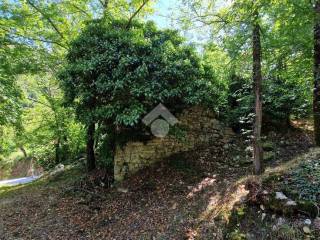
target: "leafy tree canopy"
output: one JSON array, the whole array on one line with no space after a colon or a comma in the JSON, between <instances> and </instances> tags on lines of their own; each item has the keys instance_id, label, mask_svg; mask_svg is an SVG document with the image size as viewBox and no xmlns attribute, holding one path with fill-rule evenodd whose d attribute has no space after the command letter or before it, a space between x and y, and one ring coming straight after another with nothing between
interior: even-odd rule
<instances>
[{"instance_id":1,"label":"leafy tree canopy","mask_svg":"<svg viewBox=\"0 0 320 240\"><path fill-rule=\"evenodd\" d=\"M134 22L128 28L127 21L120 20L111 22L99 21L92 22L72 44L70 51L67 56L68 64L60 76L62 85L69 103L75 104L79 119L86 124L93 122L106 122L110 125L121 127L131 127L137 125L141 117L161 102L167 106L173 111L182 106L212 101L215 95L210 86L214 85L213 71L203 66L193 47L184 44L184 40L175 31L167 30L159 31L151 21L145 24Z\"/></svg>"}]
</instances>

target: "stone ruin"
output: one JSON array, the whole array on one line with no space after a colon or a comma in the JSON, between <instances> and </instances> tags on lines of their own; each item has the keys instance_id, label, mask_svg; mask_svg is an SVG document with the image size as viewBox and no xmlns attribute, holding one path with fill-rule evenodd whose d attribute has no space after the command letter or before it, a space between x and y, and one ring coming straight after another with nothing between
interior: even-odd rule
<instances>
[{"instance_id":1,"label":"stone ruin","mask_svg":"<svg viewBox=\"0 0 320 240\"><path fill-rule=\"evenodd\" d=\"M231 129L224 126L221 122L217 120L213 112L203 107L196 106L186 110L176 116L179 121L178 126L184 129L183 139L178 138L169 134L169 135L163 138L154 138L147 142L128 142L124 147L117 147L114 162L114 177L116 181L121 181L124 179L140 170L169 157L173 154L190 151L196 149L200 149L209 146L216 148L215 154L221 154L223 147L227 142L232 133Z\"/></svg>"}]
</instances>

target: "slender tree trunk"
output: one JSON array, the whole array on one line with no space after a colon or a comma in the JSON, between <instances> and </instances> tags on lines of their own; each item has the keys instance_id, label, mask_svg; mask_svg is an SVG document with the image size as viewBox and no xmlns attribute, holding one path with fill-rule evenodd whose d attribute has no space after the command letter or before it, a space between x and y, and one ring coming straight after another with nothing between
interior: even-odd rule
<instances>
[{"instance_id":1,"label":"slender tree trunk","mask_svg":"<svg viewBox=\"0 0 320 240\"><path fill-rule=\"evenodd\" d=\"M262 115L262 97L261 92L262 84L261 61L262 54L261 53L260 27L258 23L256 22L253 27L252 43L253 51L252 49L253 55L253 82L254 86L255 104L255 116L253 134L253 152L254 170L255 174L261 174L263 171L262 160L263 162L263 153L261 141L261 137Z\"/></svg>"},{"instance_id":2,"label":"slender tree trunk","mask_svg":"<svg viewBox=\"0 0 320 240\"><path fill-rule=\"evenodd\" d=\"M87 128L87 167L88 171L91 171L95 169L96 167L95 155L94 150L94 139L95 129L95 125L94 123L90 123Z\"/></svg>"},{"instance_id":3,"label":"slender tree trunk","mask_svg":"<svg viewBox=\"0 0 320 240\"><path fill-rule=\"evenodd\" d=\"M60 151L61 153L60 148L60 137L58 137L57 141L56 139L55 148L55 160L56 164L60 163L61 161L61 156Z\"/></svg>"},{"instance_id":4,"label":"slender tree trunk","mask_svg":"<svg viewBox=\"0 0 320 240\"><path fill-rule=\"evenodd\" d=\"M315 13L314 34L314 97L313 104L314 124L314 130L315 142L317 146L320 146L320 0L317 0L315 4Z\"/></svg>"},{"instance_id":5,"label":"slender tree trunk","mask_svg":"<svg viewBox=\"0 0 320 240\"><path fill-rule=\"evenodd\" d=\"M26 151L23 146L20 146L19 149L20 149L24 156L24 158L27 158L28 156Z\"/></svg>"}]
</instances>

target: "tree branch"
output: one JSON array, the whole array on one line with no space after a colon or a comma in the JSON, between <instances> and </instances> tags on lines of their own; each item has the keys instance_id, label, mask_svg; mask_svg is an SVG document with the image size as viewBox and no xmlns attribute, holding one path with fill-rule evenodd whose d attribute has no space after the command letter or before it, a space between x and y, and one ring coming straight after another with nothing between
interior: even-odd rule
<instances>
[{"instance_id":1,"label":"tree branch","mask_svg":"<svg viewBox=\"0 0 320 240\"><path fill-rule=\"evenodd\" d=\"M63 40L64 38L64 36L63 35L55 24L50 17L49 17L39 8L33 3L29 0L26 0L28 4L32 7L44 17L54 29L60 36Z\"/></svg>"},{"instance_id":2,"label":"tree branch","mask_svg":"<svg viewBox=\"0 0 320 240\"><path fill-rule=\"evenodd\" d=\"M196 8L191 9L193 10L196 16L199 20L197 20L205 24L210 25L213 23L221 23L228 24L229 22L229 21L225 19L221 16L217 14L209 14L203 15L198 12ZM203 20L209 17L217 18L215 20L211 20L209 21Z\"/></svg>"},{"instance_id":3,"label":"tree branch","mask_svg":"<svg viewBox=\"0 0 320 240\"><path fill-rule=\"evenodd\" d=\"M105 0L103 3L103 0L99 0L100 3L104 9L105 11L107 9L109 2L109 0Z\"/></svg>"},{"instance_id":4,"label":"tree branch","mask_svg":"<svg viewBox=\"0 0 320 240\"><path fill-rule=\"evenodd\" d=\"M46 43L55 44L67 50L68 50L68 47L64 45L59 42L56 41L43 39L31 37L32 36L27 36L17 33L18 32L13 33L9 30L11 29L7 29L0 25L0 28L9 34L15 36L15 37L19 37L35 41L37 41Z\"/></svg>"},{"instance_id":5,"label":"tree branch","mask_svg":"<svg viewBox=\"0 0 320 240\"><path fill-rule=\"evenodd\" d=\"M132 15L129 19L128 23L126 27L127 28L129 28L132 22L132 21L136 16L149 1L150 0L143 0L143 2L140 6Z\"/></svg>"},{"instance_id":6,"label":"tree branch","mask_svg":"<svg viewBox=\"0 0 320 240\"><path fill-rule=\"evenodd\" d=\"M49 105L40 101L35 99L31 97L27 97L27 99L33 102L40 104L49 108L51 109L53 108Z\"/></svg>"},{"instance_id":7,"label":"tree branch","mask_svg":"<svg viewBox=\"0 0 320 240\"><path fill-rule=\"evenodd\" d=\"M78 6L77 5L67 1L63 2L66 4L70 4L69 5L83 13L85 15L89 17L90 17L90 14L89 13Z\"/></svg>"}]
</instances>

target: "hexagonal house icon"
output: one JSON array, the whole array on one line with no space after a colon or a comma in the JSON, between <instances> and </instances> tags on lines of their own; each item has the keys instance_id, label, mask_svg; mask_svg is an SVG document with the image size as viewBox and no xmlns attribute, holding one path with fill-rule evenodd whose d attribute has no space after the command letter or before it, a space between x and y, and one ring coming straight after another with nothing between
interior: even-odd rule
<instances>
[{"instance_id":1,"label":"hexagonal house icon","mask_svg":"<svg viewBox=\"0 0 320 240\"><path fill-rule=\"evenodd\" d=\"M160 103L150 112L145 116L142 120L143 123L148 126L151 124L151 131L154 136L162 138L166 136L167 135L169 131L170 125L172 126L179 122L178 121L177 119L164 105ZM163 118L158 118L161 116Z\"/></svg>"}]
</instances>

